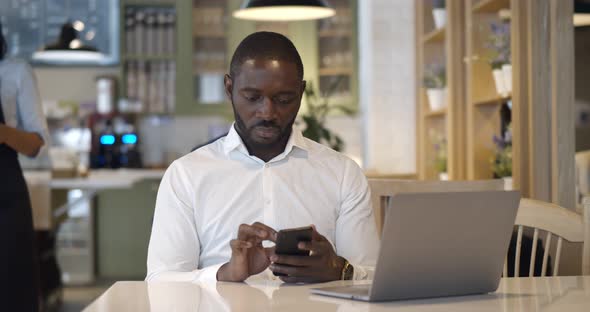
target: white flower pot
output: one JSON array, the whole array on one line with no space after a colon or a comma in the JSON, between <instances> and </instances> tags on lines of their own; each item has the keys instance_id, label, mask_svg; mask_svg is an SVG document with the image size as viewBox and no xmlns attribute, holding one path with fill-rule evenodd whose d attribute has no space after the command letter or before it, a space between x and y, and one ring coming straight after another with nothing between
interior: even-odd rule
<instances>
[{"instance_id":1,"label":"white flower pot","mask_svg":"<svg viewBox=\"0 0 590 312\"><path fill-rule=\"evenodd\" d=\"M504 87L507 93L511 93L512 91L512 68L511 64L504 64L502 67L503 78L504 82Z\"/></svg>"},{"instance_id":2,"label":"white flower pot","mask_svg":"<svg viewBox=\"0 0 590 312\"><path fill-rule=\"evenodd\" d=\"M448 181L449 179L448 173L446 172L443 172L439 173L439 180L442 181Z\"/></svg>"},{"instance_id":3,"label":"white flower pot","mask_svg":"<svg viewBox=\"0 0 590 312\"><path fill-rule=\"evenodd\" d=\"M492 72L496 88L498 94L502 95L506 95L508 93L506 87L505 88L504 75L502 69L494 69Z\"/></svg>"},{"instance_id":4,"label":"white flower pot","mask_svg":"<svg viewBox=\"0 0 590 312\"><path fill-rule=\"evenodd\" d=\"M433 16L436 30L437 29L439 29L445 26L446 22L446 9L444 8L434 8L432 11Z\"/></svg>"},{"instance_id":5,"label":"white flower pot","mask_svg":"<svg viewBox=\"0 0 590 312\"><path fill-rule=\"evenodd\" d=\"M447 89L445 88L439 88L437 89L427 89L427 95L430 108L431 111L435 111L440 110L445 108L446 106Z\"/></svg>"},{"instance_id":6,"label":"white flower pot","mask_svg":"<svg viewBox=\"0 0 590 312\"><path fill-rule=\"evenodd\" d=\"M509 191L509 190L513 190L513 181L512 177L503 177L504 185L504 190Z\"/></svg>"}]
</instances>

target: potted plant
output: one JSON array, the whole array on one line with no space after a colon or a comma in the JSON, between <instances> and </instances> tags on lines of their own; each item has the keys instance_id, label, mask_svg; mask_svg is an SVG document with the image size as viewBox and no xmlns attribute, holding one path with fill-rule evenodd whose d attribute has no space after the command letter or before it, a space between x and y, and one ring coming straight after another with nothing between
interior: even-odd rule
<instances>
[{"instance_id":1,"label":"potted plant","mask_svg":"<svg viewBox=\"0 0 590 312\"><path fill-rule=\"evenodd\" d=\"M304 95L307 103L307 111L299 116L305 125L305 128L302 133L305 137L317 142L328 146L337 151L342 151L344 148L344 142L340 137L325 127L326 117L332 111L340 111L349 116L353 115L355 112L349 108L341 105L330 105L329 102L330 95L335 91L341 79L338 79L331 85L325 95L326 96L319 96L317 91L311 82L308 82Z\"/></svg>"},{"instance_id":2,"label":"potted plant","mask_svg":"<svg viewBox=\"0 0 590 312\"><path fill-rule=\"evenodd\" d=\"M432 5L432 11L435 27L437 29L443 28L445 26L446 22L446 15L445 0L433 0Z\"/></svg>"},{"instance_id":3,"label":"potted plant","mask_svg":"<svg viewBox=\"0 0 590 312\"><path fill-rule=\"evenodd\" d=\"M499 137L494 134L493 139L496 149L495 154L492 160L492 168L495 178L500 178L504 180L505 188L506 190L510 190L513 188L512 179L512 147L511 126L509 125L507 129L503 135Z\"/></svg>"},{"instance_id":4,"label":"potted plant","mask_svg":"<svg viewBox=\"0 0 590 312\"><path fill-rule=\"evenodd\" d=\"M426 89L429 106L432 111L440 110L446 107L447 94L446 83L446 73L445 66L441 63L432 63L426 67L423 78L423 85Z\"/></svg>"},{"instance_id":5,"label":"potted plant","mask_svg":"<svg viewBox=\"0 0 590 312\"><path fill-rule=\"evenodd\" d=\"M490 52L489 62L492 70L497 92L501 95L508 95L512 90L512 70L510 56L511 56L510 43L510 26L509 22L505 21L500 23L490 23L491 33L488 39L487 47Z\"/></svg>"},{"instance_id":6,"label":"potted plant","mask_svg":"<svg viewBox=\"0 0 590 312\"><path fill-rule=\"evenodd\" d=\"M433 145L434 153L434 159L433 166L439 176L439 180L444 181L449 180L447 169L447 141L445 136L441 133L431 129L430 133L431 141Z\"/></svg>"}]
</instances>

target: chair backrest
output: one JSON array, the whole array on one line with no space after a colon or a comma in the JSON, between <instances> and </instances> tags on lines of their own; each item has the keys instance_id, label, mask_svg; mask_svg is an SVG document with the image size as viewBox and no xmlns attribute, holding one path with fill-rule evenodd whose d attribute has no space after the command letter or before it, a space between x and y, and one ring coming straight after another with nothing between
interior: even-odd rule
<instances>
[{"instance_id":1,"label":"chair backrest","mask_svg":"<svg viewBox=\"0 0 590 312\"><path fill-rule=\"evenodd\" d=\"M583 243L582 262L582 274L586 275L590 274L590 198L586 198L583 207L583 214L579 214L568 209L554 204L530 199L522 199L520 203L515 223L517 227L517 235L514 262L514 277L519 277L520 266L522 239L524 228L527 227L533 229L532 249L530 257L529 272L529 276L533 276L533 272L535 272L535 261L537 250L537 242L541 231L546 232L544 243L544 250L542 262L541 276L546 276L549 253L553 237L557 236L557 242L553 274L555 276L559 274L559 267L561 255L562 243L563 239L569 242L579 243ZM508 262L513 259L506 259L504 266L503 276L508 276Z\"/></svg>"},{"instance_id":2,"label":"chair backrest","mask_svg":"<svg viewBox=\"0 0 590 312\"><path fill-rule=\"evenodd\" d=\"M483 191L504 190L504 181L499 179L495 180L459 181L427 181L407 180L385 179L368 179L371 192L371 198L378 232L380 238L386 211L392 202L390 200L393 195L400 193L442 192L479 191Z\"/></svg>"}]
</instances>

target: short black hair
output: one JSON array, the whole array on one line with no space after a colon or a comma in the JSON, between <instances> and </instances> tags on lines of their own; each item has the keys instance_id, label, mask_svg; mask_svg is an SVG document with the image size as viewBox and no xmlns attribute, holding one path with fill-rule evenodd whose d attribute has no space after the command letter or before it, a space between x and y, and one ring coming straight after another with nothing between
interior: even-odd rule
<instances>
[{"instance_id":1,"label":"short black hair","mask_svg":"<svg viewBox=\"0 0 590 312\"><path fill-rule=\"evenodd\" d=\"M279 33L262 31L253 33L243 39L236 49L232 57L230 65L230 76L235 77L239 72L239 68L246 60L256 58L261 58L273 60L278 60L290 62L296 65L299 79L303 80L304 73L302 60L294 44L285 36Z\"/></svg>"},{"instance_id":2,"label":"short black hair","mask_svg":"<svg viewBox=\"0 0 590 312\"><path fill-rule=\"evenodd\" d=\"M0 24L0 60L3 60L8 48L7 45L5 38L3 34L3 29L1 21Z\"/></svg>"}]
</instances>

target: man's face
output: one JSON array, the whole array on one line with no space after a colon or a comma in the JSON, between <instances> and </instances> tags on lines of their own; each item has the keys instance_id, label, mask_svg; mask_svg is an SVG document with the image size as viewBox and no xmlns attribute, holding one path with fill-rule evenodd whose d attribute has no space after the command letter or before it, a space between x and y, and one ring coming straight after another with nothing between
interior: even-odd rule
<instances>
[{"instance_id":1,"label":"man's face","mask_svg":"<svg viewBox=\"0 0 590 312\"><path fill-rule=\"evenodd\" d=\"M225 89L228 96L231 100L238 130L246 144L251 148L271 148L282 142L289 135L299 109L303 92L305 88L305 82L298 79L297 66L293 63L279 60L251 59L243 63L235 77L225 76Z\"/></svg>"}]
</instances>

